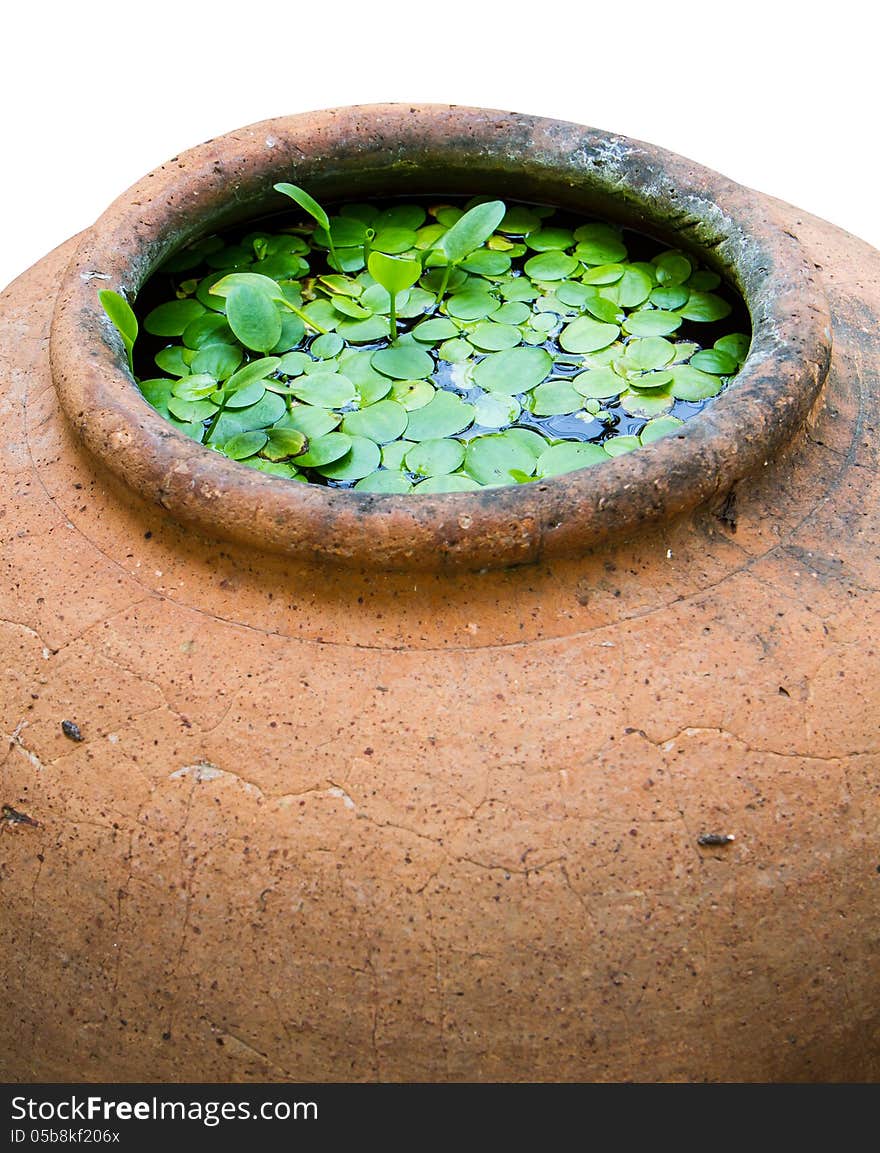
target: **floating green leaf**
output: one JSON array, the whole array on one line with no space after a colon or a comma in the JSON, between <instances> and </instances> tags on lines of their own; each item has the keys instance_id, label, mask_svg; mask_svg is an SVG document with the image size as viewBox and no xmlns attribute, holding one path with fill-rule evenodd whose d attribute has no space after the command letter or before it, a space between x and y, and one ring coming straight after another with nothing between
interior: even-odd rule
<instances>
[{"instance_id":1,"label":"floating green leaf","mask_svg":"<svg viewBox=\"0 0 880 1153\"><path fill-rule=\"evenodd\" d=\"M325 435L309 440L308 450L297 458L297 463L300 468L312 467L321 468L345 457L351 448L352 438L341 432L330 432ZM374 470L369 468L367 472Z\"/></svg>"},{"instance_id":2,"label":"floating green leaf","mask_svg":"<svg viewBox=\"0 0 880 1153\"><path fill-rule=\"evenodd\" d=\"M607 459L607 455L601 445L583 442L565 441L547 448L538 459L535 470L540 477L554 476L597 464Z\"/></svg>"},{"instance_id":3,"label":"floating green leaf","mask_svg":"<svg viewBox=\"0 0 880 1153\"><path fill-rule=\"evenodd\" d=\"M310 442L336 429L342 419L340 414L321 407L305 404L293 405L290 411L281 418L279 425L300 431Z\"/></svg>"},{"instance_id":4,"label":"floating green leaf","mask_svg":"<svg viewBox=\"0 0 880 1153\"><path fill-rule=\"evenodd\" d=\"M397 344L377 351L371 356L371 364L377 371L390 378L401 380L408 380L426 377L432 372L434 365L430 355L413 344Z\"/></svg>"},{"instance_id":5,"label":"floating green leaf","mask_svg":"<svg viewBox=\"0 0 880 1153\"><path fill-rule=\"evenodd\" d=\"M732 310L730 304L721 297L713 293L695 291L690 293L687 303L678 310L678 314L686 320L705 322L710 322L722 319L729 315Z\"/></svg>"},{"instance_id":6,"label":"floating green leaf","mask_svg":"<svg viewBox=\"0 0 880 1153\"><path fill-rule=\"evenodd\" d=\"M228 323L234 334L246 348L266 353L275 347L281 335L282 327L278 306L262 289L246 284L232 285L226 298L226 314Z\"/></svg>"},{"instance_id":7,"label":"floating green leaf","mask_svg":"<svg viewBox=\"0 0 880 1153\"><path fill-rule=\"evenodd\" d=\"M545 349L515 348L487 355L474 368L474 382L480 387L490 392L497 392L511 395L527 391L543 381L550 372L553 360Z\"/></svg>"},{"instance_id":8,"label":"floating green leaf","mask_svg":"<svg viewBox=\"0 0 880 1153\"><path fill-rule=\"evenodd\" d=\"M249 431L240 434L225 442L222 447L225 455L234 460L241 460L256 455L267 443L267 434L261 431Z\"/></svg>"},{"instance_id":9,"label":"floating green leaf","mask_svg":"<svg viewBox=\"0 0 880 1153\"><path fill-rule=\"evenodd\" d=\"M400 494L412 492L413 484L404 472L381 469L370 473L356 482L353 488L357 491L375 493L393 493Z\"/></svg>"},{"instance_id":10,"label":"floating green leaf","mask_svg":"<svg viewBox=\"0 0 880 1153\"><path fill-rule=\"evenodd\" d=\"M497 393L486 393L475 400L475 424L487 428L499 429L514 422L519 417L522 407L519 401L515 397Z\"/></svg>"},{"instance_id":11,"label":"floating green leaf","mask_svg":"<svg viewBox=\"0 0 880 1153\"><path fill-rule=\"evenodd\" d=\"M732 333L715 341L714 349L731 357L740 365L744 362L748 354L750 346L750 339L747 335L740 333Z\"/></svg>"},{"instance_id":12,"label":"floating green leaf","mask_svg":"<svg viewBox=\"0 0 880 1153\"><path fill-rule=\"evenodd\" d=\"M359 436L368 438L381 445L399 438L407 425L407 411L403 405L394 400L381 400L358 411L347 414L342 421L342 431L354 437Z\"/></svg>"},{"instance_id":13,"label":"floating green leaf","mask_svg":"<svg viewBox=\"0 0 880 1153\"><path fill-rule=\"evenodd\" d=\"M461 466L465 456L465 446L458 440L447 438L426 439L409 449L405 457L406 468L411 472L423 476L431 476L452 473Z\"/></svg>"},{"instance_id":14,"label":"floating green leaf","mask_svg":"<svg viewBox=\"0 0 880 1153\"><path fill-rule=\"evenodd\" d=\"M435 394L435 387L429 382L424 380L406 381L395 381L391 388L391 397L409 411L421 408L428 404Z\"/></svg>"},{"instance_id":15,"label":"floating green leaf","mask_svg":"<svg viewBox=\"0 0 880 1153\"><path fill-rule=\"evenodd\" d=\"M223 344L211 344L199 350L193 361L191 366L194 373L205 373L209 374L219 381L225 380L234 374L241 363L243 356L242 350L235 345Z\"/></svg>"},{"instance_id":16,"label":"floating green leaf","mask_svg":"<svg viewBox=\"0 0 880 1153\"><path fill-rule=\"evenodd\" d=\"M615 457L628 453L638 448L641 442L637 436L629 435L617 435L603 442L602 447L608 456Z\"/></svg>"},{"instance_id":17,"label":"floating green leaf","mask_svg":"<svg viewBox=\"0 0 880 1153\"><path fill-rule=\"evenodd\" d=\"M531 475L535 468L535 458L531 452L517 440L506 433L497 433L478 437L468 443L465 455L464 472L481 485L504 485L516 483L511 474L511 469Z\"/></svg>"},{"instance_id":18,"label":"floating green leaf","mask_svg":"<svg viewBox=\"0 0 880 1153\"><path fill-rule=\"evenodd\" d=\"M469 334L469 339L474 346L483 351L500 351L514 348L521 342L521 334L518 328L512 325L498 323L494 320L487 320L476 324L473 330Z\"/></svg>"},{"instance_id":19,"label":"floating green leaf","mask_svg":"<svg viewBox=\"0 0 880 1153\"><path fill-rule=\"evenodd\" d=\"M552 379L536 387L531 395L530 409L537 416L559 415L572 413L580 410L583 406L584 398L575 388L570 380L560 379Z\"/></svg>"},{"instance_id":20,"label":"floating green leaf","mask_svg":"<svg viewBox=\"0 0 880 1153\"><path fill-rule=\"evenodd\" d=\"M370 439L360 436L352 436L349 451L343 456L330 463L320 466L317 471L329 479L345 481L355 481L372 473L379 468L381 461L381 453L377 444Z\"/></svg>"},{"instance_id":21,"label":"floating green leaf","mask_svg":"<svg viewBox=\"0 0 880 1153\"><path fill-rule=\"evenodd\" d=\"M681 314L658 309L642 309L627 316L623 323L624 330L632 335L645 337L656 336L665 336L679 329L682 319Z\"/></svg>"},{"instance_id":22,"label":"floating green leaf","mask_svg":"<svg viewBox=\"0 0 880 1153\"><path fill-rule=\"evenodd\" d=\"M640 435L641 444L648 444L672 433L682 426L683 422L674 416L654 418L646 423Z\"/></svg>"},{"instance_id":23,"label":"floating green leaf","mask_svg":"<svg viewBox=\"0 0 880 1153\"><path fill-rule=\"evenodd\" d=\"M535 256L528 260L524 267L525 273L533 279L547 281L558 281L570 276L578 268L578 260L562 252L548 251Z\"/></svg>"},{"instance_id":24,"label":"floating green leaf","mask_svg":"<svg viewBox=\"0 0 880 1153\"><path fill-rule=\"evenodd\" d=\"M262 451L262 455L272 461L280 461L293 457L302 452L306 445L307 439L303 433L292 428L276 428L268 429L267 436L267 442Z\"/></svg>"},{"instance_id":25,"label":"floating green leaf","mask_svg":"<svg viewBox=\"0 0 880 1153\"><path fill-rule=\"evenodd\" d=\"M454 436L473 424L475 410L473 406L464 402L453 393L440 389L426 406L410 412L405 435L409 440L416 441Z\"/></svg>"},{"instance_id":26,"label":"floating green leaf","mask_svg":"<svg viewBox=\"0 0 880 1153\"><path fill-rule=\"evenodd\" d=\"M559 337L559 345L568 352L577 353L589 353L607 346L617 339L621 329L616 325L597 321L591 317L582 316L572 322L564 328Z\"/></svg>"},{"instance_id":27,"label":"floating green leaf","mask_svg":"<svg viewBox=\"0 0 880 1153\"><path fill-rule=\"evenodd\" d=\"M676 365L672 370L673 382L671 388L672 394L676 399L690 401L702 400L716 395L721 391L722 385L717 376L702 371L689 365Z\"/></svg>"},{"instance_id":28,"label":"floating green leaf","mask_svg":"<svg viewBox=\"0 0 880 1153\"><path fill-rule=\"evenodd\" d=\"M715 348L700 351L691 356L690 365L702 371L718 375L733 375L737 370L738 364L736 358L721 350Z\"/></svg>"},{"instance_id":29,"label":"floating green leaf","mask_svg":"<svg viewBox=\"0 0 880 1153\"><path fill-rule=\"evenodd\" d=\"M291 391L300 401L325 408L332 408L350 403L356 398L356 389L348 377L341 374L326 371L311 373L295 379L291 384Z\"/></svg>"}]
</instances>

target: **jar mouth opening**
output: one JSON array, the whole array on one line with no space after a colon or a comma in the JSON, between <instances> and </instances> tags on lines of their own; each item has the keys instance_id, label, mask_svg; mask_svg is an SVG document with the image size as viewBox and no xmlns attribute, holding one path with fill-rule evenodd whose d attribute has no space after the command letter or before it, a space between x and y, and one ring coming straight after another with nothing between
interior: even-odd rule
<instances>
[{"instance_id":1,"label":"jar mouth opening","mask_svg":"<svg viewBox=\"0 0 880 1153\"><path fill-rule=\"evenodd\" d=\"M796 239L774 220L770 201L680 157L645 144L573 124L507 113L443 106L378 105L341 109L267 121L203 144L151 173L116 201L82 239L62 282L53 318L50 349L53 378L64 410L87 449L132 489L203 532L269 551L366 568L421 569L502 567L582 552L652 520L678 514L720 495L769 460L806 423L827 375L831 343L828 303ZM131 300L170 253L201 237L278 209L274 182L297 182L323 201L401 196L480 195L545 204L634 228L691 253L730 282L744 299L753 326L750 354L731 387L672 436L595 467L524 485L439 495L365 493L295 483L241 466L185 437L147 403L131 377L120 338L101 308L98 290L111 287Z\"/></svg>"}]
</instances>

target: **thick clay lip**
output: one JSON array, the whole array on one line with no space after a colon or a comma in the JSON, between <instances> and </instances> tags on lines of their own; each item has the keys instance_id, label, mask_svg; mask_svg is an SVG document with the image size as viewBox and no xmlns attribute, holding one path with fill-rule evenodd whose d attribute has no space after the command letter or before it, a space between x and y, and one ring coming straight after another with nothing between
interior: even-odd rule
<instances>
[{"instance_id":1,"label":"thick clay lip","mask_svg":"<svg viewBox=\"0 0 880 1153\"><path fill-rule=\"evenodd\" d=\"M204 533L274 552L374 569L496 568L584 552L609 537L701 505L766 464L806 421L825 382L832 344L828 302L797 240L775 220L771 201L683 158L647 144L567 122L496 111L449 106L373 105L337 109L265 121L202 144L151 173L121 196L84 236L60 286L51 329L51 367L61 404L85 446L131 488ZM179 433L144 401L128 371L123 348L98 299L98 289L111 287L132 298L167 254L195 237L283 205L271 186L278 180L296 181L320 198L369 195L480 193L558 205L620 221L697 251L741 290L752 319L754 342L736 384L677 434L602 465L527 485L436 496L368 494L293 483L237 465Z\"/></svg>"}]
</instances>

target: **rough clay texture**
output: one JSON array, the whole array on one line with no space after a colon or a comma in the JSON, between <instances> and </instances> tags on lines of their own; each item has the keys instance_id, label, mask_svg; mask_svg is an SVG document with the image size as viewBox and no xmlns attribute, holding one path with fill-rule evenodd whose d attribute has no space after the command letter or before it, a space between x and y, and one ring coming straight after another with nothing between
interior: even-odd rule
<instances>
[{"instance_id":1,"label":"rough clay texture","mask_svg":"<svg viewBox=\"0 0 880 1153\"><path fill-rule=\"evenodd\" d=\"M59 408L45 353L53 295L72 247L51 254L2 298L0 677L0 957L5 987L0 1079L29 1081L540 1080L877 1080L880 1075L880 785L880 482L877 459L880 256L853 238L784 206L767 203L818 264L833 312L834 358L822 405L809 432L721 505L669 521L581 558L459 576L325 569L200 538L118 483L81 450ZM736 835L725 847L700 847L705 833ZM61 733L65 718L80 726L81 743Z\"/></svg>"}]
</instances>

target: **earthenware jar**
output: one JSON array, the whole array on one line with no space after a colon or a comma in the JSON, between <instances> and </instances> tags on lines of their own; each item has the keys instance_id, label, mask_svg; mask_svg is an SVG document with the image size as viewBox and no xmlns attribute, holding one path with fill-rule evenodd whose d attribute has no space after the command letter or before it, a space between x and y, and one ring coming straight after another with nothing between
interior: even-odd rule
<instances>
[{"instance_id":1,"label":"earthenware jar","mask_svg":"<svg viewBox=\"0 0 880 1153\"><path fill-rule=\"evenodd\" d=\"M260 123L179 155L124 194L90 230L50 255L8 288L2 303L2 733L0 868L7 1023L0 1072L6 1080L869 1080L878 1077L880 538L877 459L878 253L835 228L650 145L564 123L483 110L405 105L345 109ZM292 483L230 462L180 435L141 399L96 293L107 286L134 297L154 267L185 241L267 210L276 180L294 180L319 197L471 192L553 204L632 225L697 253L741 290L753 321L752 351L738 382L675 436L599 467L519 487L430 497L361 494Z\"/></svg>"}]
</instances>

